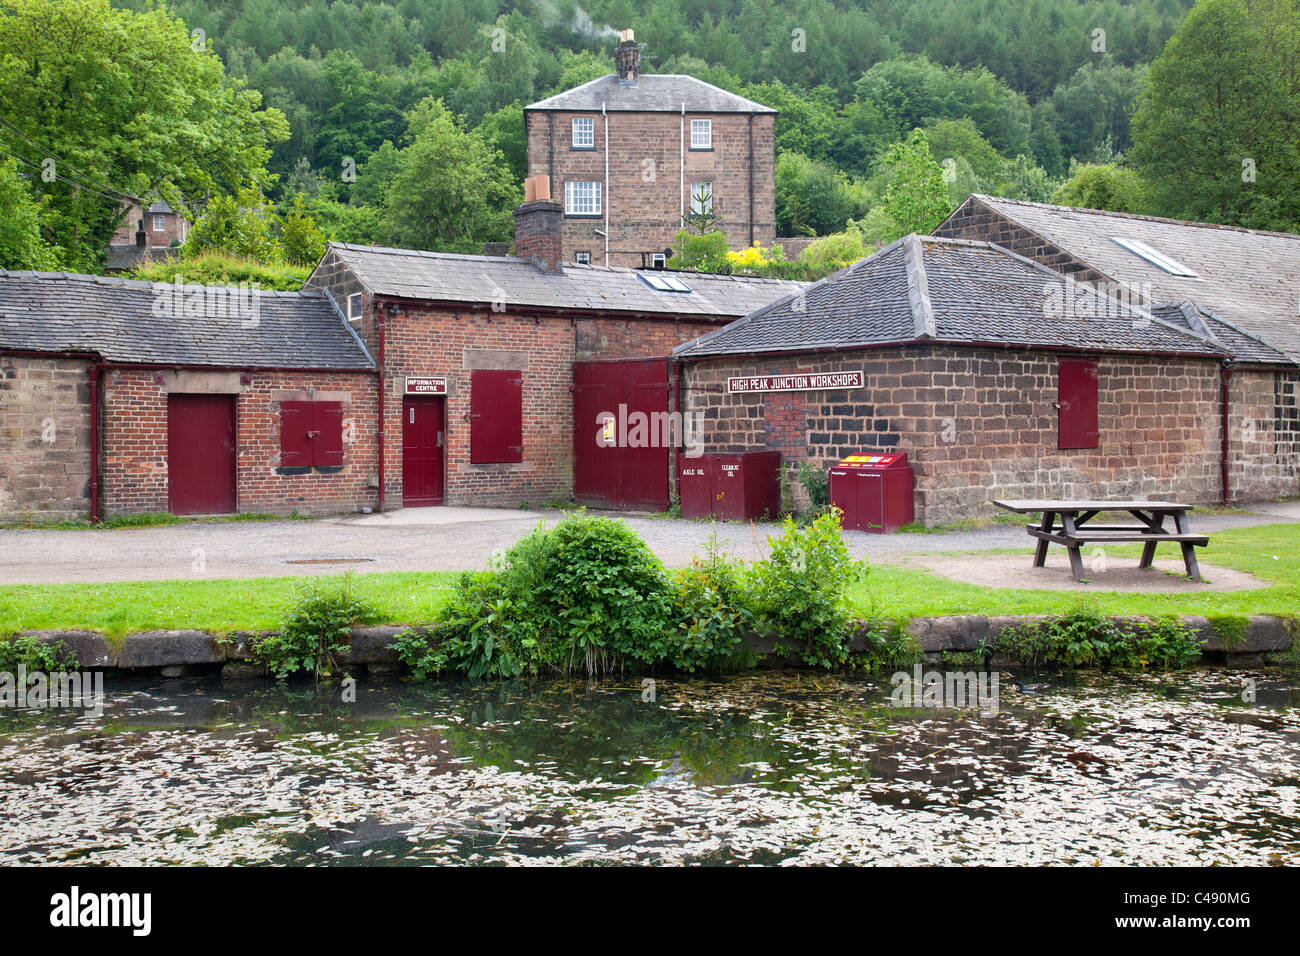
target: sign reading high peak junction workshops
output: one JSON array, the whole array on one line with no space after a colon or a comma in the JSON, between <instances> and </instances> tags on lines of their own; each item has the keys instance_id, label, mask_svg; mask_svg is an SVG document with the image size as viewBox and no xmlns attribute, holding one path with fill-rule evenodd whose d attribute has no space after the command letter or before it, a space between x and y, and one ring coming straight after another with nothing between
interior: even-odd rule
<instances>
[{"instance_id":1,"label":"sign reading high peak junction workshops","mask_svg":"<svg viewBox=\"0 0 1300 956\"><path fill-rule=\"evenodd\" d=\"M727 389L728 393L779 391L800 391L847 388L861 388L864 383L864 373L860 371L844 371L829 373L803 373L737 377L727 378Z\"/></svg>"}]
</instances>

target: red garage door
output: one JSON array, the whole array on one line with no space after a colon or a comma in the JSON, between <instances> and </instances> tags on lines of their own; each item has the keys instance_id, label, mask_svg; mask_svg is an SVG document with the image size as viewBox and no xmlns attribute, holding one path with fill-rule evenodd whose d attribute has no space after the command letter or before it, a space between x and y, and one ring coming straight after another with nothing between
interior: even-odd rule
<instances>
[{"instance_id":1,"label":"red garage door","mask_svg":"<svg viewBox=\"0 0 1300 956\"><path fill-rule=\"evenodd\" d=\"M235 397L231 395L199 395L171 394L168 399L168 488L169 510L176 514L213 514L234 512L236 508L235 478Z\"/></svg>"},{"instance_id":2,"label":"red garage door","mask_svg":"<svg viewBox=\"0 0 1300 956\"><path fill-rule=\"evenodd\" d=\"M669 445L663 441L662 421L668 410L669 380L670 371L668 359L574 363L574 494L578 502L589 507L666 511L669 501ZM646 416L647 425L641 433L647 440L637 448L627 442L610 448L599 441L601 415L614 415L613 434L630 433L639 413Z\"/></svg>"}]
</instances>

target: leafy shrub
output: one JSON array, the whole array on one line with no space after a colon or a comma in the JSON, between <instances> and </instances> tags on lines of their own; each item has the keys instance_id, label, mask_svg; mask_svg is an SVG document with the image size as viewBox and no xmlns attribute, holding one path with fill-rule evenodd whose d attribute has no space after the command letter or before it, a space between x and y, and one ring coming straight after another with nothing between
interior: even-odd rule
<instances>
[{"instance_id":1,"label":"leafy shrub","mask_svg":"<svg viewBox=\"0 0 1300 956\"><path fill-rule=\"evenodd\" d=\"M1201 653L1197 632L1176 619L1168 618L1119 622L1086 608L1040 624L1028 623L1004 630L988 649L1002 651L1015 657L1025 665L1055 664L1073 667L1091 667L1134 670L1180 668L1198 659Z\"/></svg>"},{"instance_id":2,"label":"leafy shrub","mask_svg":"<svg viewBox=\"0 0 1300 956\"><path fill-rule=\"evenodd\" d=\"M507 556L512 575L516 576L525 606L545 633L548 659L570 670L580 659L588 675L607 668L615 659L650 662L661 656L670 619L671 588L666 570L634 530L623 521L589 516L579 512L562 519L550 532L540 528L511 549Z\"/></svg>"},{"instance_id":3,"label":"leafy shrub","mask_svg":"<svg viewBox=\"0 0 1300 956\"><path fill-rule=\"evenodd\" d=\"M786 653L785 640L795 641L804 663L827 667L844 660L850 617L847 588L866 573L866 563L851 558L840 529L838 509L833 509L803 528L787 517L781 537L768 539L772 547L769 559L755 563L748 581L749 604L754 610L758 627L778 640L776 651Z\"/></svg>"},{"instance_id":4,"label":"leafy shrub","mask_svg":"<svg viewBox=\"0 0 1300 956\"><path fill-rule=\"evenodd\" d=\"M77 656L63 642L47 643L32 635L15 634L7 638L0 638L0 671L15 673L21 665L29 672L39 671L45 673L75 670L78 666Z\"/></svg>"},{"instance_id":5,"label":"leafy shrub","mask_svg":"<svg viewBox=\"0 0 1300 956\"><path fill-rule=\"evenodd\" d=\"M901 623L855 621L850 623L850 640L857 639L863 643L862 651L855 651L852 660L853 666L873 671L891 671L909 667L921 660L922 654L919 645Z\"/></svg>"},{"instance_id":6,"label":"leafy shrub","mask_svg":"<svg viewBox=\"0 0 1300 956\"><path fill-rule=\"evenodd\" d=\"M797 477L809 499L810 505L810 510L813 515L819 515L826 512L829 507L829 471L819 465L805 461L799 461L798 466Z\"/></svg>"},{"instance_id":7,"label":"leafy shrub","mask_svg":"<svg viewBox=\"0 0 1300 956\"><path fill-rule=\"evenodd\" d=\"M481 572L464 572L459 577L451 599L442 610L439 622L422 642L413 637L408 651L399 646L399 655L418 677L447 669L465 674L475 679L506 679L525 673L536 674L540 665L540 629L531 612L522 600L518 579L505 571L498 569Z\"/></svg>"},{"instance_id":8,"label":"leafy shrub","mask_svg":"<svg viewBox=\"0 0 1300 956\"><path fill-rule=\"evenodd\" d=\"M353 592L353 576L349 571L338 586L330 587L310 586L301 590L286 613L279 633L262 638L255 648L256 655L280 680L300 671L310 671L316 679L343 671L338 656L349 651L352 626L371 622L377 616L375 608Z\"/></svg>"},{"instance_id":9,"label":"leafy shrub","mask_svg":"<svg viewBox=\"0 0 1300 956\"><path fill-rule=\"evenodd\" d=\"M664 567L626 522L575 512L548 529L544 524L518 542L485 572L463 573L428 636L409 635L398 648L403 662L420 676L446 669L465 673L474 678L503 678L536 673L545 667L567 672L580 666L589 675L624 661L650 663L661 658L669 647L672 587Z\"/></svg>"},{"instance_id":10,"label":"leafy shrub","mask_svg":"<svg viewBox=\"0 0 1300 956\"><path fill-rule=\"evenodd\" d=\"M741 658L743 636L753 626L754 615L747 605L745 588L740 566L721 555L714 536L704 558L696 558L689 567L673 574L674 602L677 618L677 628L667 647L665 658L674 668L687 671L723 669L732 666Z\"/></svg>"}]
</instances>

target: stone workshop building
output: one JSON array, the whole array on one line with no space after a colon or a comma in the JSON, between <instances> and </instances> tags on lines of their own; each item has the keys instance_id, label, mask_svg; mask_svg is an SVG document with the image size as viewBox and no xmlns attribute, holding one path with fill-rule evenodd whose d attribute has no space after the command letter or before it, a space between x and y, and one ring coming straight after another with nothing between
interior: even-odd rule
<instances>
[{"instance_id":1,"label":"stone workshop building","mask_svg":"<svg viewBox=\"0 0 1300 956\"><path fill-rule=\"evenodd\" d=\"M779 449L790 472L802 460L827 468L848 455L906 452L915 471L916 520L932 525L992 513L991 498L1154 497L1206 502L1247 497L1296 494L1296 446L1276 437L1293 418L1276 419L1272 404L1277 376L1295 376L1296 365L1287 354L1185 299L1143 307L1122 296L1106 296L1023 256L986 242L911 235L833 275L673 352L681 368L684 409L704 416L704 440L710 452ZM1249 434L1232 426L1244 415L1259 418Z\"/></svg>"}]
</instances>

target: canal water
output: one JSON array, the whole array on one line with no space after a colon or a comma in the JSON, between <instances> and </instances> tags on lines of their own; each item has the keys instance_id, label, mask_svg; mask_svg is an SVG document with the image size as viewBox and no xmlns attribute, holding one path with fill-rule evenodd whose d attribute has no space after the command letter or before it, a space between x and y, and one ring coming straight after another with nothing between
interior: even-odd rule
<instances>
[{"instance_id":1,"label":"canal water","mask_svg":"<svg viewBox=\"0 0 1300 956\"><path fill-rule=\"evenodd\" d=\"M339 687L281 686L215 679L110 681L103 716L64 711L0 711L0 863L392 865L446 862L507 864L984 863L1092 865L1300 863L1300 683L1295 672L1199 670L1169 675L1037 677L1022 690L1004 679L996 712L892 706L890 680L766 671L723 679L505 684L360 682L354 702L344 702Z\"/></svg>"}]
</instances>

